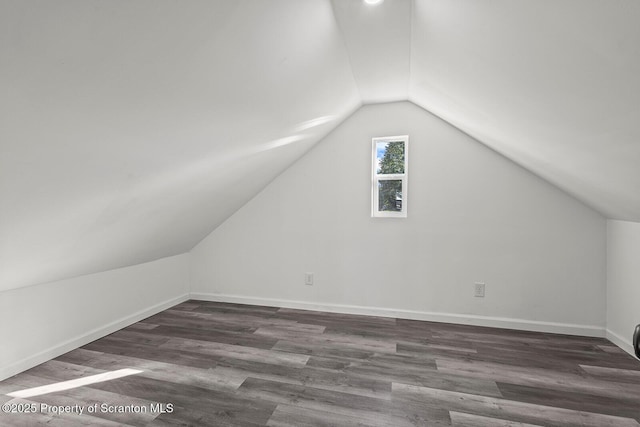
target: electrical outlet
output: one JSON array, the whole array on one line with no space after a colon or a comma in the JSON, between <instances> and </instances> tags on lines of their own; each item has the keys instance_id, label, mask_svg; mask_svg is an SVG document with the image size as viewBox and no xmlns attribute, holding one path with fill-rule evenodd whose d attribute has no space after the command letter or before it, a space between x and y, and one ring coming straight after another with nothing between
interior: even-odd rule
<instances>
[{"instance_id":1,"label":"electrical outlet","mask_svg":"<svg viewBox=\"0 0 640 427\"><path fill-rule=\"evenodd\" d=\"M310 272L306 272L308 273L305 273L305 285L307 285L312 286L314 283L314 274Z\"/></svg>"},{"instance_id":2,"label":"electrical outlet","mask_svg":"<svg viewBox=\"0 0 640 427\"><path fill-rule=\"evenodd\" d=\"M484 297L485 295L485 283L479 282L475 282L474 287L475 293L475 297Z\"/></svg>"}]
</instances>

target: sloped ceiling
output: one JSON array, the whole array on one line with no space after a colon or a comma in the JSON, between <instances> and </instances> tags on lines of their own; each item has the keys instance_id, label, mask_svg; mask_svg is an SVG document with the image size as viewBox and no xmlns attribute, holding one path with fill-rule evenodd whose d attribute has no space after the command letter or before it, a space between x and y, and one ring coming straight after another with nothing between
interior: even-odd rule
<instances>
[{"instance_id":1,"label":"sloped ceiling","mask_svg":"<svg viewBox=\"0 0 640 427\"><path fill-rule=\"evenodd\" d=\"M187 251L362 104L408 99L432 112L612 218L640 221L640 15L639 1L387 0L373 8L359 0L114 0L2 0L0 10L0 290L60 279L139 263Z\"/></svg>"},{"instance_id":2,"label":"sloped ceiling","mask_svg":"<svg viewBox=\"0 0 640 427\"><path fill-rule=\"evenodd\" d=\"M572 0L514 1L508 0L474 1L426 0L414 2L411 58L410 99L456 126L490 147L561 188L611 218L640 222L640 24L640 2L632 0L609 1L591 0Z\"/></svg>"},{"instance_id":3,"label":"sloped ceiling","mask_svg":"<svg viewBox=\"0 0 640 427\"><path fill-rule=\"evenodd\" d=\"M1 290L134 264L188 251L333 127L361 105L341 35L329 1L165 0L3 0L0 4L0 79L2 86L0 105L1 154L0 159L0 232Z\"/></svg>"}]
</instances>

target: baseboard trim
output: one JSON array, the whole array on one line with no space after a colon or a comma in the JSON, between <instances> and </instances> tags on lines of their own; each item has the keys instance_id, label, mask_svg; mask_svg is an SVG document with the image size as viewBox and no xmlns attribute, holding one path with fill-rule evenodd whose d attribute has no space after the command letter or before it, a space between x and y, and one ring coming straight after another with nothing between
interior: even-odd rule
<instances>
[{"instance_id":1,"label":"baseboard trim","mask_svg":"<svg viewBox=\"0 0 640 427\"><path fill-rule=\"evenodd\" d=\"M68 340L63 343L47 349L5 367L0 368L0 381L36 366L61 355L76 348L80 347L146 318L189 299L189 294L184 294L178 297L165 301L112 322L104 326L96 328L82 335Z\"/></svg>"},{"instance_id":2,"label":"baseboard trim","mask_svg":"<svg viewBox=\"0 0 640 427\"><path fill-rule=\"evenodd\" d=\"M621 336L614 332L609 329L606 329L606 338L614 344L619 347L632 356L636 358L635 354L631 340L626 340Z\"/></svg>"},{"instance_id":3,"label":"baseboard trim","mask_svg":"<svg viewBox=\"0 0 640 427\"><path fill-rule=\"evenodd\" d=\"M521 319L457 314L407 310L324 303L312 303L308 302L222 294L191 292L190 299L218 302L244 304L321 311L348 314L368 315L383 317L391 317L414 320L418 320L460 324L501 328L530 331L596 337L605 337L605 327L537 321Z\"/></svg>"}]
</instances>

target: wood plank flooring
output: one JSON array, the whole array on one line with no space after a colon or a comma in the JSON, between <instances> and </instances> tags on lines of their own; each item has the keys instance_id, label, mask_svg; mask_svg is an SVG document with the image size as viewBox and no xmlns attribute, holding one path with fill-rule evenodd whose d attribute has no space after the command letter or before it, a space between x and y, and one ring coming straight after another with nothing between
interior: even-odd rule
<instances>
[{"instance_id":1,"label":"wood plank flooring","mask_svg":"<svg viewBox=\"0 0 640 427\"><path fill-rule=\"evenodd\" d=\"M291 427L314 426L491 426L640 426L640 362L604 339L547 334L385 318L196 301L191 300L174 307L4 381L0 383L0 404L32 413L0 413L0 426L274 426ZM12 392L120 370L136 369L139 373L60 391L21 398L7 396Z\"/></svg>"}]
</instances>

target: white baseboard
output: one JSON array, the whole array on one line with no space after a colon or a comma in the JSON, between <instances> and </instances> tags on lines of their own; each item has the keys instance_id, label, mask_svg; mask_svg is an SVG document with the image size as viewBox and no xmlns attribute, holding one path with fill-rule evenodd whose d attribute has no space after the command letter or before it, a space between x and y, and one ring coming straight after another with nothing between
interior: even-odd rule
<instances>
[{"instance_id":1,"label":"white baseboard","mask_svg":"<svg viewBox=\"0 0 640 427\"><path fill-rule=\"evenodd\" d=\"M147 308L71 339L0 369L0 381L24 371L105 336L189 299L231 303L247 304L340 313L365 315L461 324L574 335L601 337L605 337L629 353L633 355L633 346L617 334L603 327L526 320L519 319L431 312L323 303L315 303L276 299L205 293L195 293L182 295Z\"/></svg>"},{"instance_id":2,"label":"white baseboard","mask_svg":"<svg viewBox=\"0 0 640 427\"><path fill-rule=\"evenodd\" d=\"M617 334L609 329L606 329L606 338L613 343L634 357L636 357L631 340L628 341L621 336Z\"/></svg>"},{"instance_id":3,"label":"white baseboard","mask_svg":"<svg viewBox=\"0 0 640 427\"><path fill-rule=\"evenodd\" d=\"M597 326L570 324L485 316L430 312L407 310L324 303L311 303L307 302L220 294L191 292L190 299L219 302L245 304L320 311L348 314L355 314L439 322L491 327L582 336L599 337L605 337L605 328Z\"/></svg>"},{"instance_id":4,"label":"white baseboard","mask_svg":"<svg viewBox=\"0 0 640 427\"><path fill-rule=\"evenodd\" d=\"M112 322L104 326L92 330L80 336L70 339L65 342L42 351L34 355L21 360L5 367L0 367L0 381L10 377L68 352L121 329L189 299L189 294L185 294L178 297L168 300Z\"/></svg>"}]
</instances>

